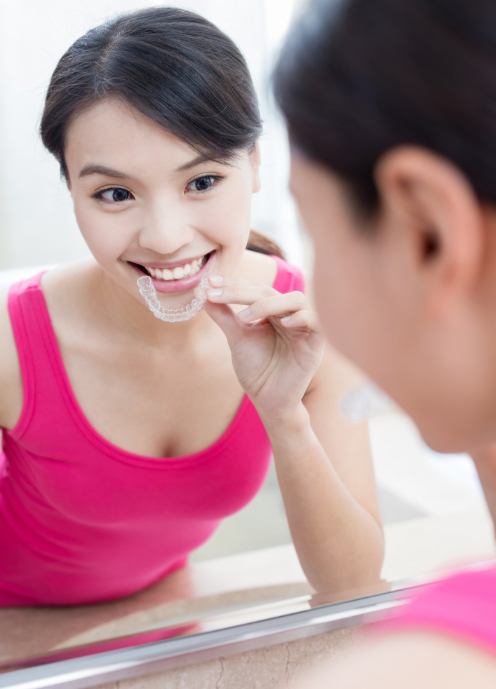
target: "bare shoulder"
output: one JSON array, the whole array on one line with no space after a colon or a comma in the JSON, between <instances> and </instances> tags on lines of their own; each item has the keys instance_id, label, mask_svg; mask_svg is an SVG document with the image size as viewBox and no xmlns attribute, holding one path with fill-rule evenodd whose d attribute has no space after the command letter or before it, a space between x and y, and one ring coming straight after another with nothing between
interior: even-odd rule
<instances>
[{"instance_id":1,"label":"bare shoulder","mask_svg":"<svg viewBox=\"0 0 496 689\"><path fill-rule=\"evenodd\" d=\"M14 428L21 414L23 402L23 387L20 363L8 307L8 286L1 286L0 291L0 427L7 428ZM46 272L43 277L43 291L49 303L49 308L53 306L56 312L61 297L66 299L72 283L77 282L70 279L80 271L82 262L74 262L74 264L53 268ZM45 291L45 282L47 287Z\"/></svg>"},{"instance_id":2,"label":"bare shoulder","mask_svg":"<svg viewBox=\"0 0 496 689\"><path fill-rule=\"evenodd\" d=\"M54 301L59 297L69 294L71 301L75 298L81 290L81 284L86 282L94 267L94 262L88 259L82 259L59 265L51 269L44 274L42 280L42 287L44 295Z\"/></svg>"},{"instance_id":3,"label":"bare shoulder","mask_svg":"<svg viewBox=\"0 0 496 689\"><path fill-rule=\"evenodd\" d=\"M272 285L275 279L277 272L277 262L269 255L251 250L246 250L243 259L241 270L241 277L247 281L256 284Z\"/></svg>"},{"instance_id":4,"label":"bare shoulder","mask_svg":"<svg viewBox=\"0 0 496 689\"><path fill-rule=\"evenodd\" d=\"M496 684L496 658L475 646L441 634L426 632L406 631L357 643L331 663L321 665L312 676L295 682L290 689L323 689L332 686L348 689L365 686L369 689L440 689L465 689L469 684L480 689L492 689Z\"/></svg>"},{"instance_id":5,"label":"bare shoulder","mask_svg":"<svg viewBox=\"0 0 496 689\"><path fill-rule=\"evenodd\" d=\"M10 428L14 426L22 405L22 382L19 361L11 323L8 310L8 287L1 287L0 292L0 415L0 427Z\"/></svg>"},{"instance_id":6,"label":"bare shoulder","mask_svg":"<svg viewBox=\"0 0 496 689\"><path fill-rule=\"evenodd\" d=\"M89 259L82 259L58 266L45 273L42 279L42 289L49 313L60 343L66 343L69 335L75 335L80 333L83 324L83 330L91 326L92 318L92 311L88 297L88 285L91 285L95 272L95 262Z\"/></svg>"}]
</instances>

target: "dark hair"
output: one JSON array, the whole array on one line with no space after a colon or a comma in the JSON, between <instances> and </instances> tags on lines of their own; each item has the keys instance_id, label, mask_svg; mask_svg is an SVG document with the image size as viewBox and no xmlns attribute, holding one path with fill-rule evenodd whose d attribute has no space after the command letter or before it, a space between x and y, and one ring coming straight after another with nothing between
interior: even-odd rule
<instances>
[{"instance_id":1,"label":"dark hair","mask_svg":"<svg viewBox=\"0 0 496 689\"><path fill-rule=\"evenodd\" d=\"M191 12L175 8L157 7L119 15L92 29L75 41L60 59L54 71L48 89L40 127L41 140L59 162L62 176L69 182L64 153L66 134L72 119L94 103L109 97L119 98L212 160L228 160L242 149L252 149L260 135L262 127L255 91L245 60L231 39L205 18ZM252 234L248 247L265 253L267 248L255 232L255 245L251 246Z\"/></svg>"},{"instance_id":2,"label":"dark hair","mask_svg":"<svg viewBox=\"0 0 496 689\"><path fill-rule=\"evenodd\" d=\"M378 205L378 193L374 181L374 168L380 156L393 146L407 144L426 147L449 159L461 169L470 181L479 199L496 202L496 3L492 0L480 0L475 4L466 0L314 0L295 26L281 53L274 75L276 99L287 120L290 139L297 150L335 172L342 180L360 209L370 214Z\"/></svg>"}]
</instances>

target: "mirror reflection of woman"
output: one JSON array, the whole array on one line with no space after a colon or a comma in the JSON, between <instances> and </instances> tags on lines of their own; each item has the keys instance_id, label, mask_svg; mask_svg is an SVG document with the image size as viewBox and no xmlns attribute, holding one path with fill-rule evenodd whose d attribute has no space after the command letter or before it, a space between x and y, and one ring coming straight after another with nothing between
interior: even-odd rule
<instances>
[{"instance_id":1,"label":"mirror reflection of woman","mask_svg":"<svg viewBox=\"0 0 496 689\"><path fill-rule=\"evenodd\" d=\"M243 507L260 490L272 453L296 551L311 585L320 591L354 588L379 578L383 555L383 540L365 427L352 425L338 411L339 400L354 382L355 374L341 358L324 347L300 271L277 255L279 248L250 230L250 199L258 189L260 117L252 85L243 57L229 39L204 18L179 9L156 8L122 16L90 31L72 45L58 63L49 86L41 126L42 141L57 160L72 198L79 227L93 258L53 269L14 285L0 303L0 425L3 429L4 473L0 486L0 605L73 604L110 600L139 591L186 564L189 553L210 537L222 519ZM180 310L193 300L201 276L209 278L208 301L199 315L178 323L161 322L150 313L137 291L137 278L150 274L164 308Z\"/></svg>"},{"instance_id":2,"label":"mirror reflection of woman","mask_svg":"<svg viewBox=\"0 0 496 689\"><path fill-rule=\"evenodd\" d=\"M333 2L309 2L283 51L276 73L276 95L287 120L292 147L291 186L315 248L314 295L323 329L330 342L362 368L413 418L427 442L437 451L471 453L491 512L496 523L496 177L495 173L496 7L493 1L441 0L340 0ZM302 687L341 687L451 689L472 685L482 689L496 686L496 569L493 565L463 573L434 585L400 611L343 660L321 670L319 677L302 682Z\"/></svg>"}]
</instances>

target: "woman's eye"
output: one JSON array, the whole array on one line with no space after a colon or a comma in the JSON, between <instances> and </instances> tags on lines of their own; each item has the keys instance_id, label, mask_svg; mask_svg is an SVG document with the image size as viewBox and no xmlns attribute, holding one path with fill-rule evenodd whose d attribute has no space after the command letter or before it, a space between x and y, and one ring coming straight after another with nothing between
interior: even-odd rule
<instances>
[{"instance_id":1,"label":"woman's eye","mask_svg":"<svg viewBox=\"0 0 496 689\"><path fill-rule=\"evenodd\" d=\"M197 178L188 183L187 190L190 191L202 193L207 191L215 185L221 178L220 176L212 175L204 175Z\"/></svg>"},{"instance_id":2,"label":"woman's eye","mask_svg":"<svg viewBox=\"0 0 496 689\"><path fill-rule=\"evenodd\" d=\"M120 203L129 200L132 196L130 192L123 188L117 187L112 187L99 191L92 196L100 200L104 200L111 203Z\"/></svg>"}]
</instances>

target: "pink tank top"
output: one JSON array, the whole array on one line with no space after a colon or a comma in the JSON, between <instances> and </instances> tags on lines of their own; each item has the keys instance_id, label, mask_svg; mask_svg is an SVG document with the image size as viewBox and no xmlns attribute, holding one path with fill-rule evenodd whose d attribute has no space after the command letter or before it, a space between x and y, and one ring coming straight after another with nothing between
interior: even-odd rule
<instances>
[{"instance_id":1,"label":"pink tank top","mask_svg":"<svg viewBox=\"0 0 496 689\"><path fill-rule=\"evenodd\" d=\"M111 600L140 590L185 564L189 553L209 538L223 518L241 509L256 495L267 473L271 455L269 439L255 409L246 394L225 432L210 447L189 456L156 458L137 455L118 448L103 438L84 417L70 385L40 285L41 274L11 286L8 306L22 374L24 396L22 413L14 429L3 431L0 459L0 605L77 604ZM304 289L301 271L275 256L277 272L273 287L281 292Z\"/></svg>"},{"instance_id":2,"label":"pink tank top","mask_svg":"<svg viewBox=\"0 0 496 689\"><path fill-rule=\"evenodd\" d=\"M403 630L423 630L445 634L476 645L496 656L496 565L483 569L461 572L426 587L408 603L395 610L385 619L369 628L372 634L386 632L392 633Z\"/></svg>"}]
</instances>

